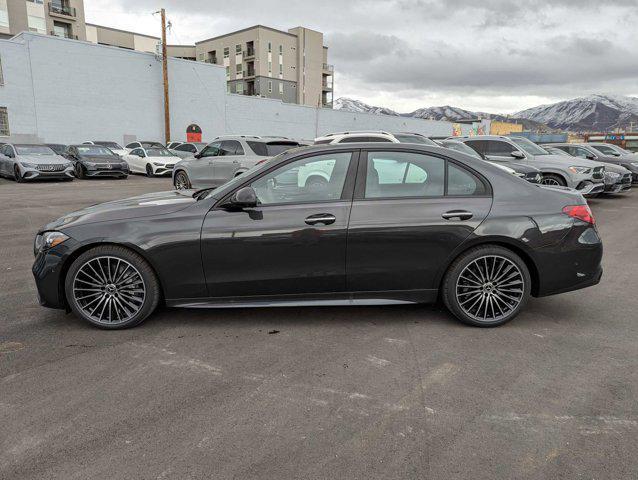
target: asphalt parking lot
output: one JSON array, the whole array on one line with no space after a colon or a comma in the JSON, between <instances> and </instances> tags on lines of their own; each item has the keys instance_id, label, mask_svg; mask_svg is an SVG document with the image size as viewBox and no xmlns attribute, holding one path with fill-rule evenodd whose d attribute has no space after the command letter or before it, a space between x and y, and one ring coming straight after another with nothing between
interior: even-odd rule
<instances>
[{"instance_id":1,"label":"asphalt parking lot","mask_svg":"<svg viewBox=\"0 0 638 480\"><path fill-rule=\"evenodd\" d=\"M102 332L61 311L40 308L31 274L33 238L38 227L70 211L103 201L170 188L170 180L132 177L126 180L23 184L0 180L0 479L115 479L389 479L393 478L482 479L636 479L638 451L638 304L636 268L638 189L625 196L590 201L605 245L605 274L600 286L551 298L532 299L525 311L511 323L496 329L475 329L458 324L442 307L413 306L207 310L162 310L137 329Z\"/></svg>"}]
</instances>

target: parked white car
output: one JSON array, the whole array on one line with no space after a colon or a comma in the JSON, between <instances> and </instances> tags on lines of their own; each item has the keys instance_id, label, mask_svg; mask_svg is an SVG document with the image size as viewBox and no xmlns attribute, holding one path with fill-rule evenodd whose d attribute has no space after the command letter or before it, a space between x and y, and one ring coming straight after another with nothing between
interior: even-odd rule
<instances>
[{"instance_id":1,"label":"parked white car","mask_svg":"<svg viewBox=\"0 0 638 480\"><path fill-rule=\"evenodd\" d=\"M172 154L169 150L164 147L154 147L148 148L140 147L134 149L123 157L128 164L131 173L145 173L148 177L167 175L171 175L173 171L175 164L182 159Z\"/></svg>"},{"instance_id":2,"label":"parked white car","mask_svg":"<svg viewBox=\"0 0 638 480\"><path fill-rule=\"evenodd\" d=\"M434 146L438 146L433 140L419 133L406 132L392 133L385 131L369 131L352 131L331 133L315 139L314 145L323 144L358 143L380 142L391 143L409 143L422 144Z\"/></svg>"},{"instance_id":3,"label":"parked white car","mask_svg":"<svg viewBox=\"0 0 638 480\"><path fill-rule=\"evenodd\" d=\"M82 143L85 145L95 145L105 147L110 149L114 153L122 157L128 153L128 150L123 147L116 142L104 141L87 141Z\"/></svg>"}]
</instances>

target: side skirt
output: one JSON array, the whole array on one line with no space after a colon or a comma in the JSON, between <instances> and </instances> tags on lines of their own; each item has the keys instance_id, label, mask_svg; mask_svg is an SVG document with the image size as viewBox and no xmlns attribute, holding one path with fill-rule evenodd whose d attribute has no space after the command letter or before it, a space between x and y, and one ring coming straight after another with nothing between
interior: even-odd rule
<instances>
[{"instance_id":1,"label":"side skirt","mask_svg":"<svg viewBox=\"0 0 638 480\"><path fill-rule=\"evenodd\" d=\"M310 294L267 296L223 297L188 299L167 299L165 304L169 307L196 308L231 308L254 307L286 307L309 306L341 306L384 305L427 303L434 303L438 295L438 290L409 290L374 292L338 292L323 294Z\"/></svg>"}]
</instances>

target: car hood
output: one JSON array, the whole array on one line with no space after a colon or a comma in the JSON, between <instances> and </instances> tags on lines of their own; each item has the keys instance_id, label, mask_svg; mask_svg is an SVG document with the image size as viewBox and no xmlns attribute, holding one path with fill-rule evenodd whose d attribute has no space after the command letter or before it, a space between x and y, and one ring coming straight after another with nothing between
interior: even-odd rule
<instances>
[{"instance_id":1,"label":"car hood","mask_svg":"<svg viewBox=\"0 0 638 480\"><path fill-rule=\"evenodd\" d=\"M542 165L551 166L553 165L563 167L563 168L571 166L581 166L594 168L597 167L604 166L604 163L589 160L568 155L539 155L534 157L533 161L535 166Z\"/></svg>"},{"instance_id":2,"label":"car hood","mask_svg":"<svg viewBox=\"0 0 638 480\"><path fill-rule=\"evenodd\" d=\"M605 167L606 171L611 172L617 173L623 175L628 174L626 173L631 173L630 170L629 170L622 166L615 164L609 164L609 163L605 165Z\"/></svg>"},{"instance_id":3,"label":"car hood","mask_svg":"<svg viewBox=\"0 0 638 480\"><path fill-rule=\"evenodd\" d=\"M17 162L24 162L36 164L61 164L69 163L67 159L61 156L57 155L17 155Z\"/></svg>"},{"instance_id":4,"label":"car hood","mask_svg":"<svg viewBox=\"0 0 638 480\"><path fill-rule=\"evenodd\" d=\"M46 225L43 230L61 230L82 224L119 220L131 219L152 216L170 214L186 208L197 201L192 197L192 192L172 190L172 191L158 192L94 205L81 210L70 213Z\"/></svg>"},{"instance_id":5,"label":"car hood","mask_svg":"<svg viewBox=\"0 0 638 480\"><path fill-rule=\"evenodd\" d=\"M83 161L95 163L115 163L119 164L123 161L121 158L108 156L87 156L89 155L81 157L80 161Z\"/></svg>"}]
</instances>

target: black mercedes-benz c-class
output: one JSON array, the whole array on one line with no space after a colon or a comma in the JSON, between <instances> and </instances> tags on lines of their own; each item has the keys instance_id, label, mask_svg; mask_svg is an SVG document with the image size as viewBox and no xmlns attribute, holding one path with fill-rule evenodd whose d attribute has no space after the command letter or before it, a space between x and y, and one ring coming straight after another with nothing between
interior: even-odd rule
<instances>
[{"instance_id":1,"label":"black mercedes-benz c-class","mask_svg":"<svg viewBox=\"0 0 638 480\"><path fill-rule=\"evenodd\" d=\"M213 190L161 192L93 206L67 215L41 229L36 236L34 273L41 305L69 310L95 326L112 329L136 326L149 316L161 302L170 307L199 307L380 304L434 302L440 297L457 319L474 326L499 326L520 313L530 295L540 297L596 285L601 277L602 244L590 209L581 194L559 188L535 186L494 166L448 149L422 145L361 143L319 146L290 150Z\"/></svg>"}]
</instances>

